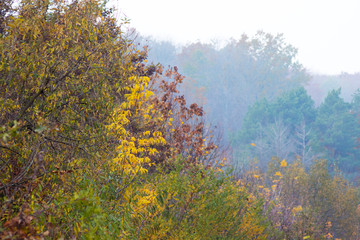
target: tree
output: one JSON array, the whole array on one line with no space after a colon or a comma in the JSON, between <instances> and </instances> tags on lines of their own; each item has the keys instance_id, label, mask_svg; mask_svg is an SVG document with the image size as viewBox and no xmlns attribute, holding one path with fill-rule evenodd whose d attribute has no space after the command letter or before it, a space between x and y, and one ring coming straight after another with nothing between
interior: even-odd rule
<instances>
[{"instance_id":1,"label":"tree","mask_svg":"<svg viewBox=\"0 0 360 240\"><path fill-rule=\"evenodd\" d=\"M312 152L312 148L310 142L310 137L311 129L308 129L308 128L305 121L305 119L301 124L296 127L295 132L295 137L294 141L296 149L296 153L300 158L304 166L309 166L313 159L314 159L314 155Z\"/></svg>"},{"instance_id":2,"label":"tree","mask_svg":"<svg viewBox=\"0 0 360 240\"><path fill-rule=\"evenodd\" d=\"M160 63L165 66L175 66L176 64L176 59L177 49L175 45L168 41L158 41L150 37L143 37L139 36L136 40L140 45L149 47L148 48L148 53L147 58L149 62L153 62L155 64Z\"/></svg>"},{"instance_id":3,"label":"tree","mask_svg":"<svg viewBox=\"0 0 360 240\"><path fill-rule=\"evenodd\" d=\"M351 104L351 112L356 115L356 116L359 120L360 122L360 89L356 89L358 90L353 94Z\"/></svg>"},{"instance_id":4,"label":"tree","mask_svg":"<svg viewBox=\"0 0 360 240\"><path fill-rule=\"evenodd\" d=\"M134 70L125 71L140 60L129 61L136 56L122 36L119 26L114 25L115 18L110 17L110 11L93 1L75 2L68 5L61 1L22 1L15 17L7 20L6 36L0 39L1 43L1 88L0 92L1 100L0 124L2 128L1 154L7 164L4 173L8 178L2 182L1 188L16 190L15 186L24 181L26 182L34 170L44 163L46 169L53 169L56 164L49 159L57 159L60 168L68 169L69 165L74 159L91 155L101 149L108 149L103 140L104 123L117 103L124 97L116 94L127 84L131 84L128 79Z\"/></svg>"},{"instance_id":5,"label":"tree","mask_svg":"<svg viewBox=\"0 0 360 240\"><path fill-rule=\"evenodd\" d=\"M216 147L210 138L206 138L204 125L201 119L204 110L195 103L187 105L185 98L178 91L178 86L184 80L175 67L164 71L161 65L146 64L146 50L138 50L131 39L126 38L121 27L105 4L95 0L73 1L37 1L23 0L11 18L6 18L6 31L0 39L0 200L2 204L0 214L0 238L80 238L93 239L97 235L106 238L125 238L136 220L146 221L147 207L153 203L156 191L151 183L145 181L146 176L161 167L168 171L172 170L174 158L181 156L186 168L198 165L209 168L217 164L210 156L216 155Z\"/></svg>"},{"instance_id":6,"label":"tree","mask_svg":"<svg viewBox=\"0 0 360 240\"><path fill-rule=\"evenodd\" d=\"M281 119L275 119L275 123L271 125L270 129L268 130L269 148L273 151L271 151L274 157L275 156L281 159L288 159L289 155L293 150L293 141L290 137L290 133L289 129L290 128L283 124L283 123Z\"/></svg>"},{"instance_id":7,"label":"tree","mask_svg":"<svg viewBox=\"0 0 360 240\"><path fill-rule=\"evenodd\" d=\"M356 150L357 140L360 133L360 128L355 115L351 111L351 105L347 103L340 97L341 89L340 89L329 92L323 103L319 107L317 116L313 126L313 130L312 139L314 148L318 153L325 152L325 156L331 160L331 163L337 165L341 169L350 172L356 171L359 166L357 159L359 155L357 148Z\"/></svg>"},{"instance_id":8,"label":"tree","mask_svg":"<svg viewBox=\"0 0 360 240\"><path fill-rule=\"evenodd\" d=\"M274 122L274 117L272 111L272 105L265 98L263 100L255 102L253 106L250 107L245 117L244 116L244 121L242 127L242 131L239 132L239 136L235 138L238 139L240 143L248 143L254 140L258 136L258 132L261 127L265 127Z\"/></svg>"},{"instance_id":9,"label":"tree","mask_svg":"<svg viewBox=\"0 0 360 240\"><path fill-rule=\"evenodd\" d=\"M97 230L94 225L105 224L106 211L99 203L112 204L123 204L125 194L148 169L151 161L155 162L160 148L164 147L164 127L167 123L159 108L155 108L150 99L153 94L149 87L150 77L156 69L153 65L145 66L146 51L136 51L130 40L125 38L121 26L117 24L111 9L106 8L104 4L97 1L35 1L25 0L20 3L13 16L5 19L5 32L0 39L0 168L1 234L0 238L14 237L19 238L45 237L51 231L51 238L69 238L84 233L84 238L93 238ZM99 235L103 234L108 227L99 227ZM108 230L108 234L116 233L120 230ZM62 227L55 229L56 224Z\"/></svg>"},{"instance_id":10,"label":"tree","mask_svg":"<svg viewBox=\"0 0 360 240\"><path fill-rule=\"evenodd\" d=\"M310 126L315 119L316 113L313 100L307 94L304 88L302 87L284 93L271 101L264 100L256 102L248 111L244 119L242 128L234 140L234 147L241 146L250 150L252 157L259 157L265 164L271 157L276 156L281 158L294 157L300 153L298 147L302 148L300 156L305 158L305 153L308 154L309 144L308 130L303 125L302 132L297 128L303 124ZM255 143L256 147L251 147L249 143Z\"/></svg>"},{"instance_id":11,"label":"tree","mask_svg":"<svg viewBox=\"0 0 360 240\"><path fill-rule=\"evenodd\" d=\"M286 92L274 100L273 112L276 114L276 117L283 119L284 123L290 127L290 132L294 132L295 128L303 122L305 121L307 125L311 125L314 121L316 116L316 110L314 104L314 102L303 87L302 87Z\"/></svg>"}]
</instances>

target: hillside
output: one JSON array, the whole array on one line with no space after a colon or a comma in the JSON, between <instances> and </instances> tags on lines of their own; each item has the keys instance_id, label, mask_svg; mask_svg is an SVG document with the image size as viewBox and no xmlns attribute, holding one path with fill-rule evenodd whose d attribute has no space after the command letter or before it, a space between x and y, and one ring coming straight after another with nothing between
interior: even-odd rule
<instances>
[{"instance_id":1,"label":"hillside","mask_svg":"<svg viewBox=\"0 0 360 240\"><path fill-rule=\"evenodd\" d=\"M247 69L241 77L248 85L248 102L243 103L254 111L241 110L248 131L240 131L239 147L254 154L261 147L260 142L250 142L260 129L258 123L263 121L269 129L277 123L276 110L289 108L304 109L310 119L315 111L313 102L301 85L308 77L302 66L290 58L296 51L279 37L261 33L250 41L245 38L229 45L225 52L232 52L233 59L215 58L216 51L200 44L191 46L182 54L192 57L178 66L166 67L148 60L149 48L142 48L125 31L127 20L118 20L104 2L92 0L68 1L37 1L25 0L17 5L8 0L0 13L0 201L0 239L7 239L359 239L360 202L359 187L347 180L334 164L338 159L345 163L339 167L354 168L349 159L358 159L358 153L353 144L358 133L356 114L349 112L359 106L359 96L351 105L340 98L340 91L330 92L314 121L319 130L324 125L333 134L331 139L340 139L339 132L328 126L328 112L333 113L336 125L347 129L343 145L333 145L322 138L316 142L318 149L327 148L329 160L313 159L310 165L300 157L286 159L275 145L270 146L278 155L262 155L267 163L257 156L250 155L246 167L234 164L235 155L225 147L217 129L209 124L207 116L227 119L229 131L237 132L233 125L241 125L237 113L227 114L237 106L235 91L230 78L247 62ZM202 77L213 80L205 88L203 102L196 103L200 96L189 95L192 90L198 93L199 86L187 85L181 71L187 72L195 85ZM226 105L204 112L210 102L206 92L228 101ZM284 119L294 126L301 121L296 113L285 115ZM222 76L214 66L225 69L230 75ZM270 95L269 103L257 102ZM241 49L251 44L259 49ZM263 73L274 69L278 70L267 76ZM219 87L217 92L211 90L210 85ZM294 95L307 101L295 101ZM204 75L199 75L196 68L201 68ZM272 45L279 47L273 55ZM251 85L255 80L259 81L257 85ZM269 117L260 120L259 115ZM352 123L352 131L347 131Z\"/></svg>"}]
</instances>

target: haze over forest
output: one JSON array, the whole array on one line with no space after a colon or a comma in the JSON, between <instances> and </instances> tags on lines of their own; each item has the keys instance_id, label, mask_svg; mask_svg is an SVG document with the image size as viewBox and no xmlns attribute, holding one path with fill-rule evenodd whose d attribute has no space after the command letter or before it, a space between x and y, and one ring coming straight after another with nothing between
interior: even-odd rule
<instances>
[{"instance_id":1,"label":"haze over forest","mask_svg":"<svg viewBox=\"0 0 360 240\"><path fill-rule=\"evenodd\" d=\"M314 74L297 61L298 49L282 35L259 31L253 34L244 33L239 38L230 38L222 44L197 41L182 45L143 36L132 29L127 18L120 18L114 9L107 7L107 1L89 0L68 1L64 0L0 0L0 239L236 239L253 240L360 239L360 73L329 75ZM155 26L161 26L166 22L151 22L162 16L136 2L134 10ZM219 2L218 7L229 14L238 12ZM168 15L181 13L182 5L163 14ZM331 12L348 6L330 3ZM268 14L273 12L261 9L262 18L271 22ZM294 22L296 12L282 12ZM197 8L189 8L193 14Z\"/></svg>"},{"instance_id":2,"label":"haze over forest","mask_svg":"<svg viewBox=\"0 0 360 240\"><path fill-rule=\"evenodd\" d=\"M360 85L360 73L352 74L343 73L339 75L314 75L310 73L296 60L297 50L291 44L286 43L282 34L273 35L259 31L255 36L248 36L244 33L241 39L229 39L226 45L220 49L215 43L211 44L198 42L180 46L170 42L157 41L150 37L138 39L141 46L147 46L149 51L148 57L150 62L173 66L177 66L180 72L186 77L181 90L191 102L196 102L203 106L206 114L205 122L213 126L217 126L217 134L221 135L221 145L229 145L235 166L240 162L245 165L255 157L262 163L266 163L273 156L294 159L299 156L301 151L307 152L308 156L300 156L308 166L313 159L321 157L329 159L338 166L343 166L347 160L346 170L356 175L359 170L359 150L349 152L341 148L355 149L358 144L359 128L354 128L358 120L356 111ZM330 122L323 122L320 118L332 118L335 112L343 116L334 119ZM336 130L328 128L335 124L339 133L335 136L329 133ZM315 140L325 136L329 139L327 143ZM340 104L337 110L331 108L330 104ZM340 139L347 140L341 144L334 144ZM299 142L300 138L304 138L303 146ZM250 146L250 143L256 143L256 147ZM323 110L328 114L319 115Z\"/></svg>"}]
</instances>

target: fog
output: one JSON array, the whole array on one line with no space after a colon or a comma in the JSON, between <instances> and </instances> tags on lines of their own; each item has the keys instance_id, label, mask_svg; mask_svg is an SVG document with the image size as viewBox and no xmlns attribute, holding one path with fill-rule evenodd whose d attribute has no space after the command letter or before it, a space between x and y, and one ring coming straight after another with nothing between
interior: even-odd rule
<instances>
[{"instance_id":1,"label":"fog","mask_svg":"<svg viewBox=\"0 0 360 240\"><path fill-rule=\"evenodd\" d=\"M198 41L210 44L215 38L222 43L231 38L239 39L243 33L254 35L259 29L274 35L282 32L286 40L299 50L297 58L307 69L319 74L341 74L341 72L356 73L360 70L357 60L360 50L360 34L358 30L360 2L356 0L346 0L342 1L330 0L319 0L315 1L307 0L296 0L292 1L280 0L269 1L265 0L241 1L226 0L222 1L207 1L203 0L193 1L186 0L181 2L160 0L152 1L141 0L133 1L114 0L110 2L119 10L119 18L126 16L131 21L129 26L138 30L141 34L153 36L157 39L164 41L171 41L177 44L186 44Z\"/></svg>"},{"instance_id":2,"label":"fog","mask_svg":"<svg viewBox=\"0 0 360 240\"><path fill-rule=\"evenodd\" d=\"M256 158L260 166L265 167L273 156L292 161L300 157L306 166L310 166L315 159L326 158L331 166L341 169L351 180L357 180L360 167L360 153L358 139L360 135L359 115L360 95L357 90L360 86L360 74L320 75L312 73L297 61L297 49L287 42L282 34L274 35L260 31L252 36L243 35L240 39L229 39L221 49L217 43L205 43L197 42L185 45L177 45L169 41L159 41L149 37L139 38L142 46L149 46L149 61L167 66L177 66L180 73L186 77L180 90L190 102L200 103L206 113L205 121L208 125L217 126L217 131L221 136L221 144L230 146L233 165L245 167Z\"/></svg>"}]
</instances>

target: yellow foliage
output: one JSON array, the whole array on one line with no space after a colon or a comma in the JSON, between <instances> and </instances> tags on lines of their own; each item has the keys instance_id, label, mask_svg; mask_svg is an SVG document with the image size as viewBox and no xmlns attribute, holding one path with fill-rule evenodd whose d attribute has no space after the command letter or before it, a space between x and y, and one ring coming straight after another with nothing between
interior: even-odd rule
<instances>
[{"instance_id":1,"label":"yellow foliage","mask_svg":"<svg viewBox=\"0 0 360 240\"><path fill-rule=\"evenodd\" d=\"M157 131L152 132L145 128L141 131L134 132L130 125L138 124L141 129L141 125L146 126L153 119L144 117L148 115L151 109L153 109L153 105L149 103L149 99L153 95L152 91L145 89L150 80L148 77L139 77L131 76L129 81L134 83L133 87L127 87L130 93L125 95L126 101L121 104L119 108L115 110L111 117L112 122L107 127L109 134L115 134L120 144L117 147L118 154L113 160L114 165L112 165L113 171L123 171L129 175L134 175L146 173L148 171L144 167L150 163L151 156L157 155L158 151L152 146L166 144L161 132Z\"/></svg>"},{"instance_id":2,"label":"yellow foliage","mask_svg":"<svg viewBox=\"0 0 360 240\"><path fill-rule=\"evenodd\" d=\"M297 213L302 211L303 209L301 205L300 205L298 206L297 206L292 209L292 213L295 215Z\"/></svg>"},{"instance_id":3,"label":"yellow foliage","mask_svg":"<svg viewBox=\"0 0 360 240\"><path fill-rule=\"evenodd\" d=\"M287 165L287 163L285 159L283 159L280 164L280 167L286 167Z\"/></svg>"}]
</instances>

